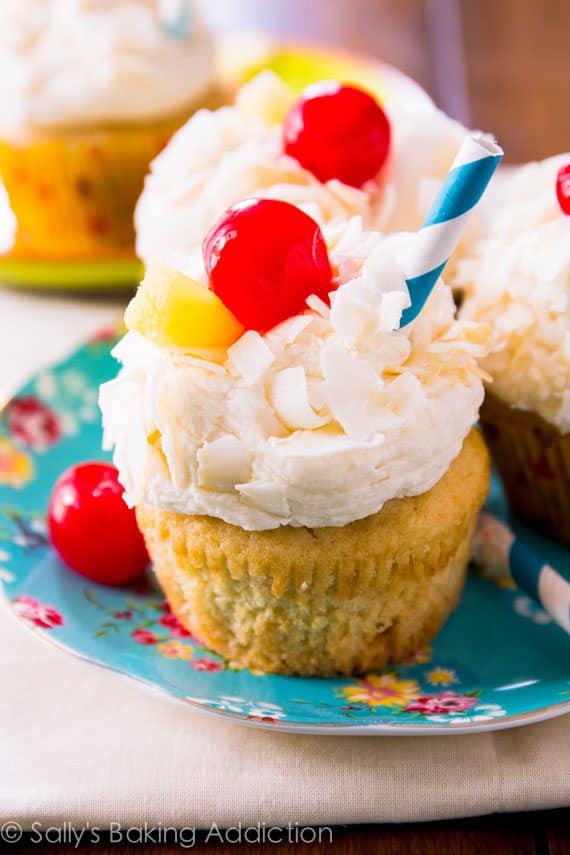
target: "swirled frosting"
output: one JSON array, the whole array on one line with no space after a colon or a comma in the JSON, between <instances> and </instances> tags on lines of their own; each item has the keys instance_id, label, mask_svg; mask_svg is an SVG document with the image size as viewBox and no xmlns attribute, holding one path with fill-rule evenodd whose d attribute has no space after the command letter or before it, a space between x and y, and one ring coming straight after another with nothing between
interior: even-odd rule
<instances>
[{"instance_id":1,"label":"swirled frosting","mask_svg":"<svg viewBox=\"0 0 570 855\"><path fill-rule=\"evenodd\" d=\"M377 179L358 189L334 180L322 184L296 161L282 153L282 122L297 96L273 73L263 72L238 93L235 105L214 111L200 111L177 133L166 148L154 161L135 215L138 254L148 265L156 261L166 261L181 266L188 254L196 250L220 213L241 199L254 196L281 199L301 207L321 225L358 214L368 226L388 231L418 228L440 181L444 177L464 135L464 128L433 107L427 98L418 103L394 96L384 104L392 125L391 154Z\"/></svg>"},{"instance_id":2,"label":"swirled frosting","mask_svg":"<svg viewBox=\"0 0 570 855\"><path fill-rule=\"evenodd\" d=\"M489 221L484 238L473 247L469 256L459 263L456 284L466 293L461 315L464 319L489 322L492 326L492 350L482 361L482 367L490 375L492 392L514 407L534 411L565 433L570 432L570 217L563 214L556 197L556 176L560 167L570 162L570 152L519 168L503 182L501 204Z\"/></svg>"},{"instance_id":3,"label":"swirled frosting","mask_svg":"<svg viewBox=\"0 0 570 855\"><path fill-rule=\"evenodd\" d=\"M0 4L0 132L7 136L17 135L29 128L48 128L147 119L175 113L199 97L211 83L213 75L213 54L212 39L205 30L189 0L29 0L4 0ZM173 26L185 10L181 3L187 3L188 21L187 32Z\"/></svg>"},{"instance_id":4,"label":"swirled frosting","mask_svg":"<svg viewBox=\"0 0 570 855\"><path fill-rule=\"evenodd\" d=\"M476 359L485 351L485 327L456 319L451 290L440 280L422 314L411 328L399 329L400 315L410 301L402 266L414 236L403 232L387 238L363 228L358 216L345 224L330 226L324 231L339 287L331 296L331 307L309 297L307 311L280 324L264 336L250 330L216 360L158 347L132 331L119 343L114 354L124 364L117 378L101 388L106 448L112 447L129 504L148 503L174 512L214 516L249 530L271 529L280 526L339 526L375 513L390 499L424 493L443 476L475 421L484 394ZM199 255L186 266L206 286Z\"/></svg>"}]
</instances>

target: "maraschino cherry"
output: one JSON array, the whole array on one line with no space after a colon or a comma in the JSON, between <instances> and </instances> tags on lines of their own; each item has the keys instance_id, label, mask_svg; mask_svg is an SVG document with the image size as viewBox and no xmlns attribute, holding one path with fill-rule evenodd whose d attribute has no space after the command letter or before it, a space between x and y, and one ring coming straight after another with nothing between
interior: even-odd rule
<instances>
[{"instance_id":1,"label":"maraschino cherry","mask_svg":"<svg viewBox=\"0 0 570 855\"><path fill-rule=\"evenodd\" d=\"M310 86L286 117L283 130L284 151L323 182L336 178L346 184L359 188L377 175L387 159L390 147L391 131L389 120L377 101L369 94L356 86L344 85L337 82L324 82Z\"/></svg>"},{"instance_id":2,"label":"maraschino cherry","mask_svg":"<svg viewBox=\"0 0 570 855\"><path fill-rule=\"evenodd\" d=\"M251 199L237 204L225 212L206 238L203 249L206 269L210 279L210 287L245 328L263 332L305 309L307 297L314 294L327 302L329 293L334 287L331 266L324 238L320 228L314 220L298 208L286 202L268 199Z\"/></svg>"},{"instance_id":3,"label":"maraschino cherry","mask_svg":"<svg viewBox=\"0 0 570 855\"><path fill-rule=\"evenodd\" d=\"M137 526L134 510L127 507L123 499L124 490L118 479L118 472L114 466L103 463L84 463L67 469L60 477L53 488L48 509L48 529L52 545L61 558L71 569L95 582L113 586L125 585L133 581L145 571L149 561L143 538Z\"/></svg>"},{"instance_id":4,"label":"maraschino cherry","mask_svg":"<svg viewBox=\"0 0 570 855\"><path fill-rule=\"evenodd\" d=\"M556 190L557 197L561 210L565 215L570 216L570 163L568 163L561 167L557 173Z\"/></svg>"}]
</instances>

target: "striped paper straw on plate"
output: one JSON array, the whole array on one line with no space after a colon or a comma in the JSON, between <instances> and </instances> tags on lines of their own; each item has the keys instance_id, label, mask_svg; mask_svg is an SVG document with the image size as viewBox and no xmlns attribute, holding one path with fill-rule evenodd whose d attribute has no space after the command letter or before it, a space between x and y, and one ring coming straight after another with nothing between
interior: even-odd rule
<instances>
[{"instance_id":1,"label":"striped paper straw on plate","mask_svg":"<svg viewBox=\"0 0 570 855\"><path fill-rule=\"evenodd\" d=\"M420 230L416 235L416 242L412 257L408 259L406 272L411 301L411 306L404 310L401 322L401 328L415 320L421 311L449 259L456 247L469 215L479 201L502 158L503 152L490 135L476 134L465 139L437 196Z\"/></svg>"},{"instance_id":2,"label":"striped paper straw on plate","mask_svg":"<svg viewBox=\"0 0 570 855\"><path fill-rule=\"evenodd\" d=\"M514 583L532 597L552 618L561 628L570 634L570 584L553 568L546 564L540 556L520 540L506 524L491 514L485 512L480 515L478 526L473 541L473 558L476 564L480 565L490 578L510 577Z\"/></svg>"}]
</instances>

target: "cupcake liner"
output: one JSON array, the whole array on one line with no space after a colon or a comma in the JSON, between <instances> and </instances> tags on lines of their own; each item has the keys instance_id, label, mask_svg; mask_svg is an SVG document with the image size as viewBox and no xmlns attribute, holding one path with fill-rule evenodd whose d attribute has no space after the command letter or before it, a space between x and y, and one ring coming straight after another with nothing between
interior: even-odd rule
<instances>
[{"instance_id":1,"label":"cupcake liner","mask_svg":"<svg viewBox=\"0 0 570 855\"><path fill-rule=\"evenodd\" d=\"M472 530L489 486L488 456L481 437L474 431L444 477L431 490L421 496L392 500L377 514L340 528L315 529L283 527L277 530L250 532L211 517L186 516L140 505L136 515L153 561L156 574L175 614L190 631L235 667L248 667L256 671L321 676L367 672L407 658L433 638L460 597L465 579Z\"/></svg>"},{"instance_id":2,"label":"cupcake liner","mask_svg":"<svg viewBox=\"0 0 570 855\"><path fill-rule=\"evenodd\" d=\"M79 260L134 257L134 236L133 213L149 164L179 125L181 120L146 127L136 126L98 131L75 132L34 140L18 146L4 141L0 142L0 175L7 191L17 224L15 244L5 257L14 260Z\"/></svg>"},{"instance_id":3,"label":"cupcake liner","mask_svg":"<svg viewBox=\"0 0 570 855\"><path fill-rule=\"evenodd\" d=\"M501 477L510 506L515 513L539 531L565 544L570 545L570 434L562 435L558 429L535 413L514 408L487 391L481 414L481 425L493 458Z\"/></svg>"},{"instance_id":4,"label":"cupcake liner","mask_svg":"<svg viewBox=\"0 0 570 855\"><path fill-rule=\"evenodd\" d=\"M167 143L174 132L186 121L192 110L188 109L179 115L148 123L134 123L100 128L56 131L30 135L21 142L0 140L0 177L6 189L17 224L15 243L3 259L14 261L80 261L134 258L135 237L133 215L150 163ZM207 103L217 104L221 98L211 93Z\"/></svg>"}]
</instances>

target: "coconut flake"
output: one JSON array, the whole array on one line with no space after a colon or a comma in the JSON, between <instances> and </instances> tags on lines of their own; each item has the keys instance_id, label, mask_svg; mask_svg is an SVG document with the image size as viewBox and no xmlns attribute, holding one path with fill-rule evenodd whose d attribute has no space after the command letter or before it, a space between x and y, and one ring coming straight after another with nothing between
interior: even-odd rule
<instances>
[{"instance_id":1,"label":"coconut flake","mask_svg":"<svg viewBox=\"0 0 570 855\"><path fill-rule=\"evenodd\" d=\"M237 485L237 489L241 495L245 504L252 505L265 512L280 517L288 517L290 513L289 505L286 496L287 492L284 486L275 483L259 481L253 481L246 484L241 484Z\"/></svg>"},{"instance_id":2,"label":"coconut flake","mask_svg":"<svg viewBox=\"0 0 570 855\"><path fill-rule=\"evenodd\" d=\"M282 322L272 329L267 335L268 339L284 346L292 344L307 327L311 323L312 319L310 315L297 315Z\"/></svg>"},{"instance_id":3,"label":"coconut flake","mask_svg":"<svg viewBox=\"0 0 570 855\"><path fill-rule=\"evenodd\" d=\"M374 333L375 321L374 295L370 293L363 282L358 280L342 287L331 296L331 304L330 321L335 330L344 340L348 345L356 345L365 335Z\"/></svg>"},{"instance_id":4,"label":"coconut flake","mask_svg":"<svg viewBox=\"0 0 570 855\"><path fill-rule=\"evenodd\" d=\"M313 311L324 319L328 319L330 312L329 306L324 302L321 298L314 294L307 296L306 302L307 306Z\"/></svg>"},{"instance_id":5,"label":"coconut flake","mask_svg":"<svg viewBox=\"0 0 570 855\"><path fill-rule=\"evenodd\" d=\"M342 347L335 345L329 345L321 352L321 366L325 384L325 395L330 412L341 425L349 437L360 439L368 439L381 428L383 421L383 409L379 400L383 385L381 379L368 363L351 355Z\"/></svg>"},{"instance_id":6,"label":"coconut flake","mask_svg":"<svg viewBox=\"0 0 570 855\"><path fill-rule=\"evenodd\" d=\"M424 389L421 382L416 375L410 372L407 372L400 375L389 383L384 388L384 396L393 412L400 416L404 416L410 412L421 412L426 397Z\"/></svg>"},{"instance_id":7,"label":"coconut flake","mask_svg":"<svg viewBox=\"0 0 570 855\"><path fill-rule=\"evenodd\" d=\"M211 442L207 442L197 451L198 469L198 483L201 488L216 490L231 490L239 483L246 482L250 478L251 455L243 443L235 437L227 435Z\"/></svg>"},{"instance_id":8,"label":"coconut flake","mask_svg":"<svg viewBox=\"0 0 570 855\"><path fill-rule=\"evenodd\" d=\"M291 429L311 429L321 427L330 421L330 417L324 417L317 414L310 404L306 374L303 366L294 366L279 372L272 377L269 384L269 392L272 405L279 419Z\"/></svg>"},{"instance_id":9,"label":"coconut flake","mask_svg":"<svg viewBox=\"0 0 570 855\"><path fill-rule=\"evenodd\" d=\"M273 353L258 332L249 329L235 343L228 348L228 360L230 367L248 383L253 384L260 380L268 370L275 358Z\"/></svg>"},{"instance_id":10,"label":"coconut flake","mask_svg":"<svg viewBox=\"0 0 570 855\"><path fill-rule=\"evenodd\" d=\"M402 291L391 291L382 295L379 312L379 326L382 331L387 331L391 332L399 329L402 313L404 309L410 302L408 294Z\"/></svg>"}]
</instances>

